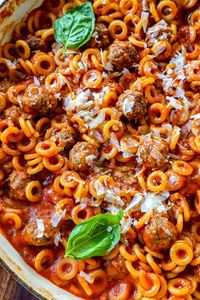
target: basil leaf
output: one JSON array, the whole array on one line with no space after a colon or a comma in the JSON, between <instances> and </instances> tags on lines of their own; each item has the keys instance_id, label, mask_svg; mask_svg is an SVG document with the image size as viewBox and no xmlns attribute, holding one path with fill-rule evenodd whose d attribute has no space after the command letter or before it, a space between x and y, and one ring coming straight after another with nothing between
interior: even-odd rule
<instances>
[{"instance_id":1,"label":"basil leaf","mask_svg":"<svg viewBox=\"0 0 200 300\"><path fill-rule=\"evenodd\" d=\"M84 4L78 5L72 9L68 10L64 16L56 20L54 24L54 36L56 41L62 44L65 48L74 49L80 48L83 45L89 41L91 37L94 30L95 24L95 18L91 2L85 2Z\"/></svg>"},{"instance_id":2,"label":"basil leaf","mask_svg":"<svg viewBox=\"0 0 200 300\"><path fill-rule=\"evenodd\" d=\"M120 208L118 215L114 215L109 213L97 215L75 226L70 235L67 244L65 255L65 257L70 257L77 260L82 259L89 258L95 256L102 256L111 251L120 240L120 227L119 223L123 216L123 212Z\"/></svg>"}]
</instances>

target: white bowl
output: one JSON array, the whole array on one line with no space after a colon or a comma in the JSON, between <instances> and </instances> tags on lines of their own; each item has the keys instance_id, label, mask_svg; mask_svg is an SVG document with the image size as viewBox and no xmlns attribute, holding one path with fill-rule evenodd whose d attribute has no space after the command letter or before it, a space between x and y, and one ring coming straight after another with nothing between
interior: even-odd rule
<instances>
[{"instance_id":1,"label":"white bowl","mask_svg":"<svg viewBox=\"0 0 200 300\"><path fill-rule=\"evenodd\" d=\"M64 290L58 287L37 273L32 268L28 266L16 250L12 246L4 236L0 230L0 262L6 270L7 269L13 276L13 277L34 294L42 299L47 300L76 300L80 299L71 294ZM23 19L25 19L28 13L32 11L34 8L38 7L42 4L43 0L0 0L0 44L4 44L10 40L12 32L16 24Z\"/></svg>"}]
</instances>

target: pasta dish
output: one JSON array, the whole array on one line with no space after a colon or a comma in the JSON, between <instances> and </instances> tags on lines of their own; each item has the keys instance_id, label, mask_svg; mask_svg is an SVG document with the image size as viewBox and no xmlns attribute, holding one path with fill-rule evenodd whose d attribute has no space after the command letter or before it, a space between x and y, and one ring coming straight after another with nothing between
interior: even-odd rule
<instances>
[{"instance_id":1,"label":"pasta dish","mask_svg":"<svg viewBox=\"0 0 200 300\"><path fill-rule=\"evenodd\" d=\"M200 2L196 0L98 0L91 1L71 0L46 0L41 7L32 11L26 19L16 25L10 42L0 47L0 226L6 237L27 263L40 274L58 286L83 299L104 300L145 300L152 299L181 300L200 299L200 75Z\"/></svg>"}]
</instances>

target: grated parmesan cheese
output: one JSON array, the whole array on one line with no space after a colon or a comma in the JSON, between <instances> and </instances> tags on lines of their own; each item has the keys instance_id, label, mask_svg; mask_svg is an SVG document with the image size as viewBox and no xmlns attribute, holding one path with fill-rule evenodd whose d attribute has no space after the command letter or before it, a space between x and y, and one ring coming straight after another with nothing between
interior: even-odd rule
<instances>
[{"instance_id":1,"label":"grated parmesan cheese","mask_svg":"<svg viewBox=\"0 0 200 300\"><path fill-rule=\"evenodd\" d=\"M94 188L97 193L97 195L101 195L105 194L105 189L101 182L99 180L95 180L94 183Z\"/></svg>"},{"instance_id":2,"label":"grated parmesan cheese","mask_svg":"<svg viewBox=\"0 0 200 300\"><path fill-rule=\"evenodd\" d=\"M90 276L91 275L83 271L80 271L79 275L85 279L88 283L93 283L93 278Z\"/></svg>"},{"instance_id":3,"label":"grated parmesan cheese","mask_svg":"<svg viewBox=\"0 0 200 300\"><path fill-rule=\"evenodd\" d=\"M120 221L121 229L121 234L125 234L130 228L132 224L133 226L133 218L129 217L131 216L126 217L126 216Z\"/></svg>"},{"instance_id":4,"label":"grated parmesan cheese","mask_svg":"<svg viewBox=\"0 0 200 300\"><path fill-rule=\"evenodd\" d=\"M34 84L39 86L40 84L40 82L36 76L34 76Z\"/></svg>"},{"instance_id":5,"label":"grated parmesan cheese","mask_svg":"<svg viewBox=\"0 0 200 300\"><path fill-rule=\"evenodd\" d=\"M158 210L158 212L162 212L167 210L167 207L163 205L163 201L165 201L170 195L170 193L168 192L163 192L159 194L151 193L152 192L148 193L145 192L144 195L144 201L141 206L141 212L148 212L153 210L154 209Z\"/></svg>"},{"instance_id":6,"label":"grated parmesan cheese","mask_svg":"<svg viewBox=\"0 0 200 300\"><path fill-rule=\"evenodd\" d=\"M87 163L91 163L93 160L97 158L97 156L95 155L89 155L85 157Z\"/></svg>"},{"instance_id":7,"label":"grated parmesan cheese","mask_svg":"<svg viewBox=\"0 0 200 300\"><path fill-rule=\"evenodd\" d=\"M165 98L169 101L169 105L170 105L175 108L175 109L180 110L182 109L182 105L180 101L176 99L174 98L176 97L168 96Z\"/></svg>"},{"instance_id":8,"label":"grated parmesan cheese","mask_svg":"<svg viewBox=\"0 0 200 300\"><path fill-rule=\"evenodd\" d=\"M44 223L42 219L38 219L36 220L37 226L37 233L36 237L38 238L42 238L44 236L45 226L44 228Z\"/></svg>"},{"instance_id":9,"label":"grated parmesan cheese","mask_svg":"<svg viewBox=\"0 0 200 300\"><path fill-rule=\"evenodd\" d=\"M138 205L143 199L143 195L138 193L137 194L136 193L127 207L126 206L125 212L126 212L130 211Z\"/></svg>"},{"instance_id":10,"label":"grated parmesan cheese","mask_svg":"<svg viewBox=\"0 0 200 300\"><path fill-rule=\"evenodd\" d=\"M149 12L143 11L142 10L141 16L141 20L143 20L143 30L145 34L147 32L148 20L149 16Z\"/></svg>"},{"instance_id":11,"label":"grated parmesan cheese","mask_svg":"<svg viewBox=\"0 0 200 300\"><path fill-rule=\"evenodd\" d=\"M114 195L116 194L111 191L112 190L107 190L106 193L104 200L104 201L112 204L116 204L120 206L123 206L124 205L124 201L121 199L119 195Z\"/></svg>"},{"instance_id":12,"label":"grated parmesan cheese","mask_svg":"<svg viewBox=\"0 0 200 300\"><path fill-rule=\"evenodd\" d=\"M117 215L119 211L119 208L112 204L109 204L106 208L105 206L105 210L106 210L115 215Z\"/></svg>"},{"instance_id":13,"label":"grated parmesan cheese","mask_svg":"<svg viewBox=\"0 0 200 300\"><path fill-rule=\"evenodd\" d=\"M97 117L90 122L88 124L89 128L96 128L100 125L103 124L103 123L105 119L105 113L101 111L97 116Z\"/></svg>"},{"instance_id":14,"label":"grated parmesan cheese","mask_svg":"<svg viewBox=\"0 0 200 300\"><path fill-rule=\"evenodd\" d=\"M66 213L66 208L65 210L57 212L55 212L51 218L51 224L55 229L59 223L65 215Z\"/></svg>"},{"instance_id":15,"label":"grated parmesan cheese","mask_svg":"<svg viewBox=\"0 0 200 300\"><path fill-rule=\"evenodd\" d=\"M195 114L190 117L190 119L194 119L195 120L200 119L200 113L196 114Z\"/></svg>"},{"instance_id":16,"label":"grated parmesan cheese","mask_svg":"<svg viewBox=\"0 0 200 300\"><path fill-rule=\"evenodd\" d=\"M105 65L105 67L104 65L105 70L109 71L113 71L113 64L112 66L111 62L108 61Z\"/></svg>"},{"instance_id":17,"label":"grated parmesan cheese","mask_svg":"<svg viewBox=\"0 0 200 300\"><path fill-rule=\"evenodd\" d=\"M57 247L58 246L60 241L61 241L61 236L60 232L57 232L54 238L54 243Z\"/></svg>"}]
</instances>

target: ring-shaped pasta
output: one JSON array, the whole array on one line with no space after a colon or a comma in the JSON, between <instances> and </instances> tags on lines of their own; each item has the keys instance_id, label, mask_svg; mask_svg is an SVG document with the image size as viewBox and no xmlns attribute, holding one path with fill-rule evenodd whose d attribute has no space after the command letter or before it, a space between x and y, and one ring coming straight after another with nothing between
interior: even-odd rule
<instances>
[{"instance_id":1,"label":"ring-shaped pasta","mask_svg":"<svg viewBox=\"0 0 200 300\"><path fill-rule=\"evenodd\" d=\"M164 190L167 184L167 177L164 172L163 172L159 170L153 172L148 176L147 181L147 185L148 189L154 192L160 192Z\"/></svg>"},{"instance_id":2,"label":"ring-shaped pasta","mask_svg":"<svg viewBox=\"0 0 200 300\"><path fill-rule=\"evenodd\" d=\"M23 139L23 135L24 136L22 131L21 131L16 127L8 127L10 128L6 128L1 134L0 138L2 143L8 144L9 143L17 143Z\"/></svg>"},{"instance_id":3,"label":"ring-shaped pasta","mask_svg":"<svg viewBox=\"0 0 200 300\"><path fill-rule=\"evenodd\" d=\"M46 76L53 72L54 71L56 67L54 59L49 55L45 53L39 52L38 54L34 54L36 55L32 58L32 62L37 71L39 75L43 75Z\"/></svg>"},{"instance_id":4,"label":"ring-shaped pasta","mask_svg":"<svg viewBox=\"0 0 200 300\"><path fill-rule=\"evenodd\" d=\"M4 152L10 155L16 156L14 155L20 155L20 153L19 149L17 149L16 143L7 143L9 144L2 143L2 148Z\"/></svg>"},{"instance_id":5,"label":"ring-shaped pasta","mask_svg":"<svg viewBox=\"0 0 200 300\"><path fill-rule=\"evenodd\" d=\"M43 164L45 168L53 172L56 171L60 170L64 164L64 159L61 155L57 154L57 155L49 157L44 157L43 160Z\"/></svg>"},{"instance_id":6,"label":"ring-shaped pasta","mask_svg":"<svg viewBox=\"0 0 200 300\"><path fill-rule=\"evenodd\" d=\"M157 7L157 11L160 17L166 21L170 21L174 19L178 11L178 9L176 5L173 1L168 0L164 0L160 2L159 3Z\"/></svg>"},{"instance_id":7,"label":"ring-shaped pasta","mask_svg":"<svg viewBox=\"0 0 200 300\"><path fill-rule=\"evenodd\" d=\"M75 277L76 277L78 270L78 265L77 261L70 258L63 258L58 261L56 270L57 272L58 277L62 280L69 280Z\"/></svg>"},{"instance_id":8,"label":"ring-shaped pasta","mask_svg":"<svg viewBox=\"0 0 200 300\"><path fill-rule=\"evenodd\" d=\"M13 103L14 105L18 105L18 96L25 91L26 87L26 85L22 84L18 84L20 85L15 85L8 88L7 94L9 102Z\"/></svg>"},{"instance_id":9,"label":"ring-shaped pasta","mask_svg":"<svg viewBox=\"0 0 200 300\"><path fill-rule=\"evenodd\" d=\"M83 181L80 176L77 172L73 171L66 171L61 175L60 180L60 184L61 182L62 186L69 188L75 188L78 184L79 183L84 183L84 179Z\"/></svg>"},{"instance_id":10,"label":"ring-shaped pasta","mask_svg":"<svg viewBox=\"0 0 200 300\"><path fill-rule=\"evenodd\" d=\"M21 217L16 214L16 213L7 212L5 213L1 217L0 221L2 225L11 227L15 229L16 230L20 229L22 226L22 221Z\"/></svg>"},{"instance_id":11,"label":"ring-shaped pasta","mask_svg":"<svg viewBox=\"0 0 200 300\"><path fill-rule=\"evenodd\" d=\"M119 20L116 20L112 21L109 25L109 30L110 34L113 39L124 40L126 39L128 31L128 29L126 25L123 21Z\"/></svg>"},{"instance_id":12,"label":"ring-shaped pasta","mask_svg":"<svg viewBox=\"0 0 200 300\"><path fill-rule=\"evenodd\" d=\"M71 213L71 217L73 221L75 224L79 224L84 221L87 220L93 216L94 214L93 208L92 208L88 206L85 207L80 204L80 205L75 206L72 210Z\"/></svg>"},{"instance_id":13,"label":"ring-shaped pasta","mask_svg":"<svg viewBox=\"0 0 200 300\"><path fill-rule=\"evenodd\" d=\"M101 269L97 269L91 272L90 271L90 276L92 280L92 284L91 282L90 286L93 292L93 294L99 295L100 294L107 288L108 282L107 276L105 272Z\"/></svg>"},{"instance_id":14,"label":"ring-shaped pasta","mask_svg":"<svg viewBox=\"0 0 200 300\"><path fill-rule=\"evenodd\" d=\"M138 259L136 255L137 254L132 254L128 253L128 252L125 247L124 245L120 245L119 250L120 253L123 258L129 261L133 262L137 260Z\"/></svg>"},{"instance_id":15,"label":"ring-shaped pasta","mask_svg":"<svg viewBox=\"0 0 200 300\"><path fill-rule=\"evenodd\" d=\"M60 183L60 176L57 176L54 180L53 187L55 192L60 196L64 196L66 195L64 186Z\"/></svg>"},{"instance_id":16,"label":"ring-shaped pasta","mask_svg":"<svg viewBox=\"0 0 200 300\"><path fill-rule=\"evenodd\" d=\"M187 279L183 278L177 278L170 280L168 284L168 290L172 295L177 296L181 296L189 294L190 290L191 281Z\"/></svg>"},{"instance_id":17,"label":"ring-shaped pasta","mask_svg":"<svg viewBox=\"0 0 200 300\"><path fill-rule=\"evenodd\" d=\"M193 167L188 163L184 161L178 160L174 161L173 160L172 166L172 170L178 174L181 175L188 176L192 174L193 172Z\"/></svg>"},{"instance_id":18,"label":"ring-shaped pasta","mask_svg":"<svg viewBox=\"0 0 200 300\"><path fill-rule=\"evenodd\" d=\"M157 296L156 295L160 289L160 281L157 275L153 273L146 272L142 270L140 270L139 273L139 287L143 296L148 297L148 298L151 297Z\"/></svg>"},{"instance_id":19,"label":"ring-shaped pasta","mask_svg":"<svg viewBox=\"0 0 200 300\"><path fill-rule=\"evenodd\" d=\"M84 74L84 75L82 79L82 82L85 87L90 88L98 88L100 85L102 81L102 75L100 71L95 69L93 69L88 71Z\"/></svg>"},{"instance_id":20,"label":"ring-shaped pasta","mask_svg":"<svg viewBox=\"0 0 200 300\"><path fill-rule=\"evenodd\" d=\"M162 269L160 267L155 261L152 255L150 254L152 253L147 253L146 258L148 263L156 274L160 274L162 273Z\"/></svg>"},{"instance_id":21,"label":"ring-shaped pasta","mask_svg":"<svg viewBox=\"0 0 200 300\"><path fill-rule=\"evenodd\" d=\"M25 165L23 165L25 164L21 162L21 156L13 156L12 158L12 162L14 169L18 170L19 171L25 171L26 169Z\"/></svg>"},{"instance_id":22,"label":"ring-shaped pasta","mask_svg":"<svg viewBox=\"0 0 200 300\"><path fill-rule=\"evenodd\" d=\"M32 181L28 183L25 188L25 192L27 199L31 202L37 202L41 200L42 196L42 187L39 181Z\"/></svg>"},{"instance_id":23,"label":"ring-shaped pasta","mask_svg":"<svg viewBox=\"0 0 200 300\"><path fill-rule=\"evenodd\" d=\"M151 122L151 123L155 124L159 124L163 123L166 119L168 114L168 110L167 110L166 106L160 103L154 103L149 107L148 111L148 115Z\"/></svg>"},{"instance_id":24,"label":"ring-shaped pasta","mask_svg":"<svg viewBox=\"0 0 200 300\"><path fill-rule=\"evenodd\" d=\"M15 44L15 47L18 54L22 59L28 59L30 57L31 51L29 46L27 42L23 40L17 40Z\"/></svg>"},{"instance_id":25,"label":"ring-shaped pasta","mask_svg":"<svg viewBox=\"0 0 200 300\"><path fill-rule=\"evenodd\" d=\"M72 198L65 198L61 200L56 204L55 211L59 213L60 212L66 210L68 214L70 211L71 213L71 211L74 207L75 206L74 202Z\"/></svg>"},{"instance_id":26,"label":"ring-shaped pasta","mask_svg":"<svg viewBox=\"0 0 200 300\"><path fill-rule=\"evenodd\" d=\"M56 145L53 141L47 140L39 142L38 142L36 146L35 147L35 151L40 155L48 158L53 156L57 154L58 153L58 149Z\"/></svg>"},{"instance_id":27,"label":"ring-shaped pasta","mask_svg":"<svg viewBox=\"0 0 200 300\"><path fill-rule=\"evenodd\" d=\"M179 241L173 245L172 246L170 249L170 257L172 261L176 264L181 266L183 265L187 265L192 261L193 257L193 251L191 247L186 243Z\"/></svg>"},{"instance_id":28,"label":"ring-shaped pasta","mask_svg":"<svg viewBox=\"0 0 200 300\"><path fill-rule=\"evenodd\" d=\"M50 74L46 77L45 82L45 86L47 90L51 93L57 93L61 90L64 83L62 78L60 74L55 72Z\"/></svg>"},{"instance_id":29,"label":"ring-shaped pasta","mask_svg":"<svg viewBox=\"0 0 200 300\"><path fill-rule=\"evenodd\" d=\"M138 1L136 0L120 0L119 5L120 10L122 13L122 14L126 16L129 12L130 13L133 15L135 14L138 8Z\"/></svg>"},{"instance_id":30,"label":"ring-shaped pasta","mask_svg":"<svg viewBox=\"0 0 200 300\"><path fill-rule=\"evenodd\" d=\"M34 262L34 266L37 272L40 272L46 269L52 264L54 259L54 255L52 251L49 249L42 249L36 256Z\"/></svg>"},{"instance_id":31,"label":"ring-shaped pasta","mask_svg":"<svg viewBox=\"0 0 200 300\"><path fill-rule=\"evenodd\" d=\"M121 121L115 120L109 120L111 121L107 121L104 125L103 128L103 132L104 140L107 141L111 136L112 132L114 133L116 137L120 137L122 136L124 131L124 127Z\"/></svg>"}]
</instances>

